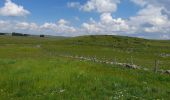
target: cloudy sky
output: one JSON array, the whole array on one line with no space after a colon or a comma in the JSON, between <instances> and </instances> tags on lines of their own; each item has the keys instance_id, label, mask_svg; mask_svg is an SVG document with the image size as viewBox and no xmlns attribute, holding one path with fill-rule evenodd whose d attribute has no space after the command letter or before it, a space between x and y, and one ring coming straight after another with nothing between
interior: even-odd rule
<instances>
[{"instance_id":1,"label":"cloudy sky","mask_svg":"<svg viewBox=\"0 0 170 100\"><path fill-rule=\"evenodd\" d=\"M75 36L96 34L101 35L99 34L112 35L120 35L133 36L145 38L160 39L170 39L170 0L0 0L0 32L19 32L31 34L46 34L60 36Z\"/></svg>"}]
</instances>

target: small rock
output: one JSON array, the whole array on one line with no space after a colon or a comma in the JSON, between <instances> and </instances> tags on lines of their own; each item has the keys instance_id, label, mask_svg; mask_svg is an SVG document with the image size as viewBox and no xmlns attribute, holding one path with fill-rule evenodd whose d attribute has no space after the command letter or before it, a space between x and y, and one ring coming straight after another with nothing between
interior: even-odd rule
<instances>
[{"instance_id":1,"label":"small rock","mask_svg":"<svg viewBox=\"0 0 170 100\"><path fill-rule=\"evenodd\" d=\"M111 62L109 63L113 65L114 63L115 62Z\"/></svg>"},{"instance_id":2,"label":"small rock","mask_svg":"<svg viewBox=\"0 0 170 100\"><path fill-rule=\"evenodd\" d=\"M139 69L139 66L135 65L126 64L127 69L128 68L135 69Z\"/></svg>"},{"instance_id":3,"label":"small rock","mask_svg":"<svg viewBox=\"0 0 170 100\"><path fill-rule=\"evenodd\" d=\"M42 46L40 45L36 45L37 48L40 48Z\"/></svg>"},{"instance_id":4,"label":"small rock","mask_svg":"<svg viewBox=\"0 0 170 100\"><path fill-rule=\"evenodd\" d=\"M145 71L146 71L150 70L147 68L142 69Z\"/></svg>"},{"instance_id":5,"label":"small rock","mask_svg":"<svg viewBox=\"0 0 170 100\"><path fill-rule=\"evenodd\" d=\"M170 74L170 70L166 70L165 72L166 74Z\"/></svg>"},{"instance_id":6,"label":"small rock","mask_svg":"<svg viewBox=\"0 0 170 100\"><path fill-rule=\"evenodd\" d=\"M66 90L63 89L58 92L62 93Z\"/></svg>"},{"instance_id":7,"label":"small rock","mask_svg":"<svg viewBox=\"0 0 170 100\"><path fill-rule=\"evenodd\" d=\"M163 73L166 72L162 69L157 72Z\"/></svg>"}]
</instances>

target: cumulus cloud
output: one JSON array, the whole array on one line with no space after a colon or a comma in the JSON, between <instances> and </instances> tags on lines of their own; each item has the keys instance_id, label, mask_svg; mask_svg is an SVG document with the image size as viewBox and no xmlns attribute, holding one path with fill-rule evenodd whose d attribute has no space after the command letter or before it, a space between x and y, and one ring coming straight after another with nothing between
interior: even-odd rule
<instances>
[{"instance_id":1,"label":"cumulus cloud","mask_svg":"<svg viewBox=\"0 0 170 100\"><path fill-rule=\"evenodd\" d=\"M41 25L37 25L36 23L28 22L23 22L17 21L19 22L13 21L0 21L0 31L10 32L9 31L9 30L12 31L28 33L30 32L31 33L38 34L44 33L54 35L71 36L75 36L91 34L117 34L117 32L124 31L128 30L129 26L127 25L126 21L120 18L114 19L112 17L110 13L105 13L101 15L99 23L98 21L97 23L94 19L90 18L89 22L86 22L82 23L81 27L75 27L69 24L69 21L67 21L63 19L58 20L56 23L51 23L47 22ZM3 28L6 27L6 29Z\"/></svg>"},{"instance_id":2,"label":"cumulus cloud","mask_svg":"<svg viewBox=\"0 0 170 100\"><path fill-rule=\"evenodd\" d=\"M145 0L130 0L136 4L141 6L145 6L147 3L147 1Z\"/></svg>"},{"instance_id":3,"label":"cumulus cloud","mask_svg":"<svg viewBox=\"0 0 170 100\"><path fill-rule=\"evenodd\" d=\"M70 2L66 4L68 5L66 6L73 8L71 7L75 8L79 8L81 6L79 2Z\"/></svg>"},{"instance_id":4,"label":"cumulus cloud","mask_svg":"<svg viewBox=\"0 0 170 100\"><path fill-rule=\"evenodd\" d=\"M145 32L152 33L154 32L159 33L157 32L163 33L167 33L169 31L170 23L169 25L170 21L170 20L169 20L167 15L162 14L163 9L164 9L163 7L159 7L151 5L147 5L146 7L142 9L138 12L137 16L130 17L129 23L131 26L132 24L134 28L135 26L136 32Z\"/></svg>"},{"instance_id":5,"label":"cumulus cloud","mask_svg":"<svg viewBox=\"0 0 170 100\"><path fill-rule=\"evenodd\" d=\"M99 34L103 31L102 30L99 25L98 26L96 22L96 24L94 23L83 23L82 25L82 29L83 31L81 32L85 32L82 34Z\"/></svg>"},{"instance_id":6,"label":"cumulus cloud","mask_svg":"<svg viewBox=\"0 0 170 100\"><path fill-rule=\"evenodd\" d=\"M113 19L113 16L112 18L111 13L103 13L102 15L101 13L100 20L101 21L97 22L91 19L89 23L84 23L83 22L82 27L85 31L85 32L93 34L103 34L114 35L121 32L128 31L129 29L129 27L125 19L124 21L122 18Z\"/></svg>"},{"instance_id":7,"label":"cumulus cloud","mask_svg":"<svg viewBox=\"0 0 170 100\"><path fill-rule=\"evenodd\" d=\"M12 28L9 27L11 26L9 21L0 20L0 31L5 31Z\"/></svg>"},{"instance_id":8,"label":"cumulus cloud","mask_svg":"<svg viewBox=\"0 0 170 100\"><path fill-rule=\"evenodd\" d=\"M29 34L46 34L55 35L68 36L72 36L74 32L75 34L77 30L75 27L69 25L67 20L62 19L60 20L55 23L51 23L47 22L41 25L37 25L36 23L30 22L14 21L4 20L0 20L0 31L3 32L21 32Z\"/></svg>"},{"instance_id":9,"label":"cumulus cloud","mask_svg":"<svg viewBox=\"0 0 170 100\"><path fill-rule=\"evenodd\" d=\"M117 5L122 1L120 0L88 0L85 4L81 5L77 2L69 5L73 5L70 7L75 7L75 6L84 11L89 11L87 12L95 11L101 13L100 18L101 19L97 22L93 20L93 21L88 22L84 22L81 26L82 29L80 30L83 30L88 33L100 34L101 33L105 34L112 33L114 34L117 33L119 34L124 32L124 34L132 34L145 32L146 33L166 33L170 32L170 29L167 27L170 27L170 22L168 14L163 14L163 12L164 12L168 13L168 9L167 6L165 6L167 2L164 0L160 4L160 0L129 0L131 1L140 6L141 6L141 10L138 11L140 12L137 12L136 16L132 16L126 19L118 18L113 18L112 15L117 9Z\"/></svg>"},{"instance_id":10,"label":"cumulus cloud","mask_svg":"<svg viewBox=\"0 0 170 100\"><path fill-rule=\"evenodd\" d=\"M38 29L38 25L35 23L21 22L17 22L15 25L15 29L28 30L37 30Z\"/></svg>"},{"instance_id":11,"label":"cumulus cloud","mask_svg":"<svg viewBox=\"0 0 170 100\"><path fill-rule=\"evenodd\" d=\"M5 16L25 16L29 14L31 13L27 10L25 9L24 8L24 7L20 5L15 4L15 3L10 0L6 0L5 3L4 7L0 8L0 15Z\"/></svg>"},{"instance_id":12,"label":"cumulus cloud","mask_svg":"<svg viewBox=\"0 0 170 100\"><path fill-rule=\"evenodd\" d=\"M89 12L94 11L98 11L96 12L102 13L115 12L117 9L117 4L121 3L120 2L120 0L89 0L83 5L79 5L81 4L77 2L73 2L69 3L69 5L67 6L72 7L77 7L81 10Z\"/></svg>"},{"instance_id":13,"label":"cumulus cloud","mask_svg":"<svg viewBox=\"0 0 170 100\"><path fill-rule=\"evenodd\" d=\"M98 12L99 14L99 20L94 20L93 18L89 18L89 21L85 22L82 22L79 27L72 26L71 22L68 21L64 19L61 19L56 22L47 22L43 24L39 25L35 23L29 22L19 22L21 21L16 22L6 21L0 20L0 31L5 31L9 30L12 31L20 32L41 33L39 34L44 33L52 35L73 36L85 35L90 34L99 34L116 35L114 34L125 35L135 36L140 37L138 36L147 37L152 37L164 39L169 39L170 37L169 32L170 34L170 7L166 4L170 4L170 0L129 0L140 6L140 10L135 15L125 19L117 17L115 18L112 16L117 9L118 4L123 1L119 0L86 0L88 1L84 3L86 4L81 4L78 2L74 2L68 3L68 7L73 7L77 8L82 11L93 12ZM10 0L6 0L5 6L1 8L0 9L0 15L9 16L24 16L30 13L21 6L15 4ZM19 8L21 10L9 10L4 11L4 9L7 9L10 3L15 7L9 6L12 8L18 9ZM1 12L9 12L6 15ZM82 19L76 18L74 19L78 20ZM139 33L141 34L136 34Z\"/></svg>"},{"instance_id":14,"label":"cumulus cloud","mask_svg":"<svg viewBox=\"0 0 170 100\"><path fill-rule=\"evenodd\" d=\"M162 34L164 35L160 35L160 39L166 39L164 40L169 39L170 39L170 35L166 34Z\"/></svg>"},{"instance_id":15,"label":"cumulus cloud","mask_svg":"<svg viewBox=\"0 0 170 100\"><path fill-rule=\"evenodd\" d=\"M169 3L170 5L170 0L130 0L133 2L138 5L143 6L151 5L159 7L163 7L165 9L163 9L170 17L170 8Z\"/></svg>"},{"instance_id":16,"label":"cumulus cloud","mask_svg":"<svg viewBox=\"0 0 170 100\"><path fill-rule=\"evenodd\" d=\"M63 20L65 19L60 19L57 23L60 25L64 25L69 24L69 21Z\"/></svg>"},{"instance_id":17,"label":"cumulus cloud","mask_svg":"<svg viewBox=\"0 0 170 100\"><path fill-rule=\"evenodd\" d=\"M61 19L56 23L46 23L40 26L40 29L43 30L51 30L57 33L66 34L70 34L77 31L76 30L73 26L71 26L67 25L69 24L69 22L63 19Z\"/></svg>"},{"instance_id":18,"label":"cumulus cloud","mask_svg":"<svg viewBox=\"0 0 170 100\"><path fill-rule=\"evenodd\" d=\"M167 12L169 11L166 6L162 6L166 4L164 3L158 3L158 0L150 0L152 1L144 0L130 0L132 1L136 4L140 6L141 6L141 10L139 10L135 16L132 16L126 19L118 18L113 18L112 16L112 12L113 14L114 10L109 11L108 9L105 13L105 11L98 10L97 7L91 6L91 4L92 0L86 3L89 5L90 10L88 11L95 10L98 12L102 11L101 12L100 19L98 22L93 21L93 23L88 23L86 22L81 25L86 32L91 33L101 34L99 33L107 34L111 34L109 33L116 34L114 33L120 34L124 33L125 34L131 34L146 33L151 34L149 33L162 34L161 36L170 32L170 28L169 30L170 24L170 17L167 13L163 13L166 11Z\"/></svg>"},{"instance_id":19,"label":"cumulus cloud","mask_svg":"<svg viewBox=\"0 0 170 100\"><path fill-rule=\"evenodd\" d=\"M125 20L124 20L121 18L112 19L114 18L111 16L111 13L103 13L100 17L100 22L104 27L105 25L104 30L105 28L109 30L108 31L110 30L114 32L115 31L125 31L129 29L129 27Z\"/></svg>"}]
</instances>

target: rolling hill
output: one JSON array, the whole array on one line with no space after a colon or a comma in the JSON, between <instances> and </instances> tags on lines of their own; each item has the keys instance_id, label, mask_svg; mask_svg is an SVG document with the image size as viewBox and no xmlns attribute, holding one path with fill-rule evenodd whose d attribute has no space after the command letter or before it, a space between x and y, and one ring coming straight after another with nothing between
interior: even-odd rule
<instances>
[{"instance_id":1,"label":"rolling hill","mask_svg":"<svg viewBox=\"0 0 170 100\"><path fill-rule=\"evenodd\" d=\"M153 71L155 62L155 60L159 60L159 70L170 70L170 41L166 40L149 40L137 38L117 36L105 36L99 35L97 36L84 36L68 38L52 38L28 37L0 36L0 99L5 100L13 99L16 100L32 99L35 100L48 100L46 99L54 100L58 99L73 100L81 100L79 99L91 100L95 99L100 100L130 99L134 100L153 99L161 99L168 100L170 97L170 78L168 74L160 73L156 73ZM123 67L119 65L114 64L100 63L93 61L94 58L104 61L115 61L121 63L131 63L148 69L150 71L142 70L136 70L128 68ZM93 60L87 60L77 59L78 57L91 58Z\"/></svg>"}]
</instances>

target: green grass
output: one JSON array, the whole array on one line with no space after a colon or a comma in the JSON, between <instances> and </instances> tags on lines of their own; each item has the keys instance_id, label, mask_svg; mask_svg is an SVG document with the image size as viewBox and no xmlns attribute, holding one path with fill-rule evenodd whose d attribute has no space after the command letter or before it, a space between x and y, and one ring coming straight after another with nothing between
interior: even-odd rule
<instances>
[{"instance_id":1,"label":"green grass","mask_svg":"<svg viewBox=\"0 0 170 100\"><path fill-rule=\"evenodd\" d=\"M111 65L96 63L88 61L81 61L74 59L57 56L61 54L70 55L95 56L101 59L104 57L109 60L112 60L115 56L119 61L123 62L127 61L127 58L131 55L136 58L135 63L141 65L145 65L149 68L152 68L153 62L156 57L162 61L163 65L167 66L160 66L165 69L169 69L169 63L170 57L162 58L156 55L163 52L169 53L169 41L161 41L138 39L134 38L106 36L88 36L84 37L80 37L64 39L46 38L29 37L25 38L21 37L0 37L0 100L8 100L12 99L17 100L62 100L112 100L118 99L119 100L129 99L127 100L159 99L170 100L170 79L169 75L150 72L139 70L133 70L120 67L122 66ZM129 48L133 49L133 53L128 53L125 51ZM127 41L130 44L126 45Z\"/></svg>"},{"instance_id":2,"label":"green grass","mask_svg":"<svg viewBox=\"0 0 170 100\"><path fill-rule=\"evenodd\" d=\"M170 69L170 56L168 57L161 57L161 54L170 54L170 41L160 40L149 40L134 38L127 37L109 36L84 36L86 37L81 37L71 38L66 40L58 41L57 46L55 45L51 45L51 48L45 47L43 48L48 51L53 52L53 50L58 53L74 55L93 56L94 56L100 59L104 58L108 60L113 60L116 58L119 62L128 63L129 63L132 55L133 59L133 60L136 65L138 65L150 68L151 69L153 68L155 59L156 60L160 60L160 69L164 69L166 70Z\"/></svg>"},{"instance_id":3,"label":"green grass","mask_svg":"<svg viewBox=\"0 0 170 100\"><path fill-rule=\"evenodd\" d=\"M1 74L0 81L1 79L0 88L1 92L0 93L0 98L3 99L29 99L93 99L115 99L113 98L122 99L157 99L170 98L169 94L170 92L169 87L170 89L170 80L169 76L165 75L161 75L142 71L137 71L126 69L118 68L115 66L105 65L88 62L81 62L69 59L63 58L53 58L49 59L27 59L19 60L5 59L0 61L2 65L1 68Z\"/></svg>"}]
</instances>

